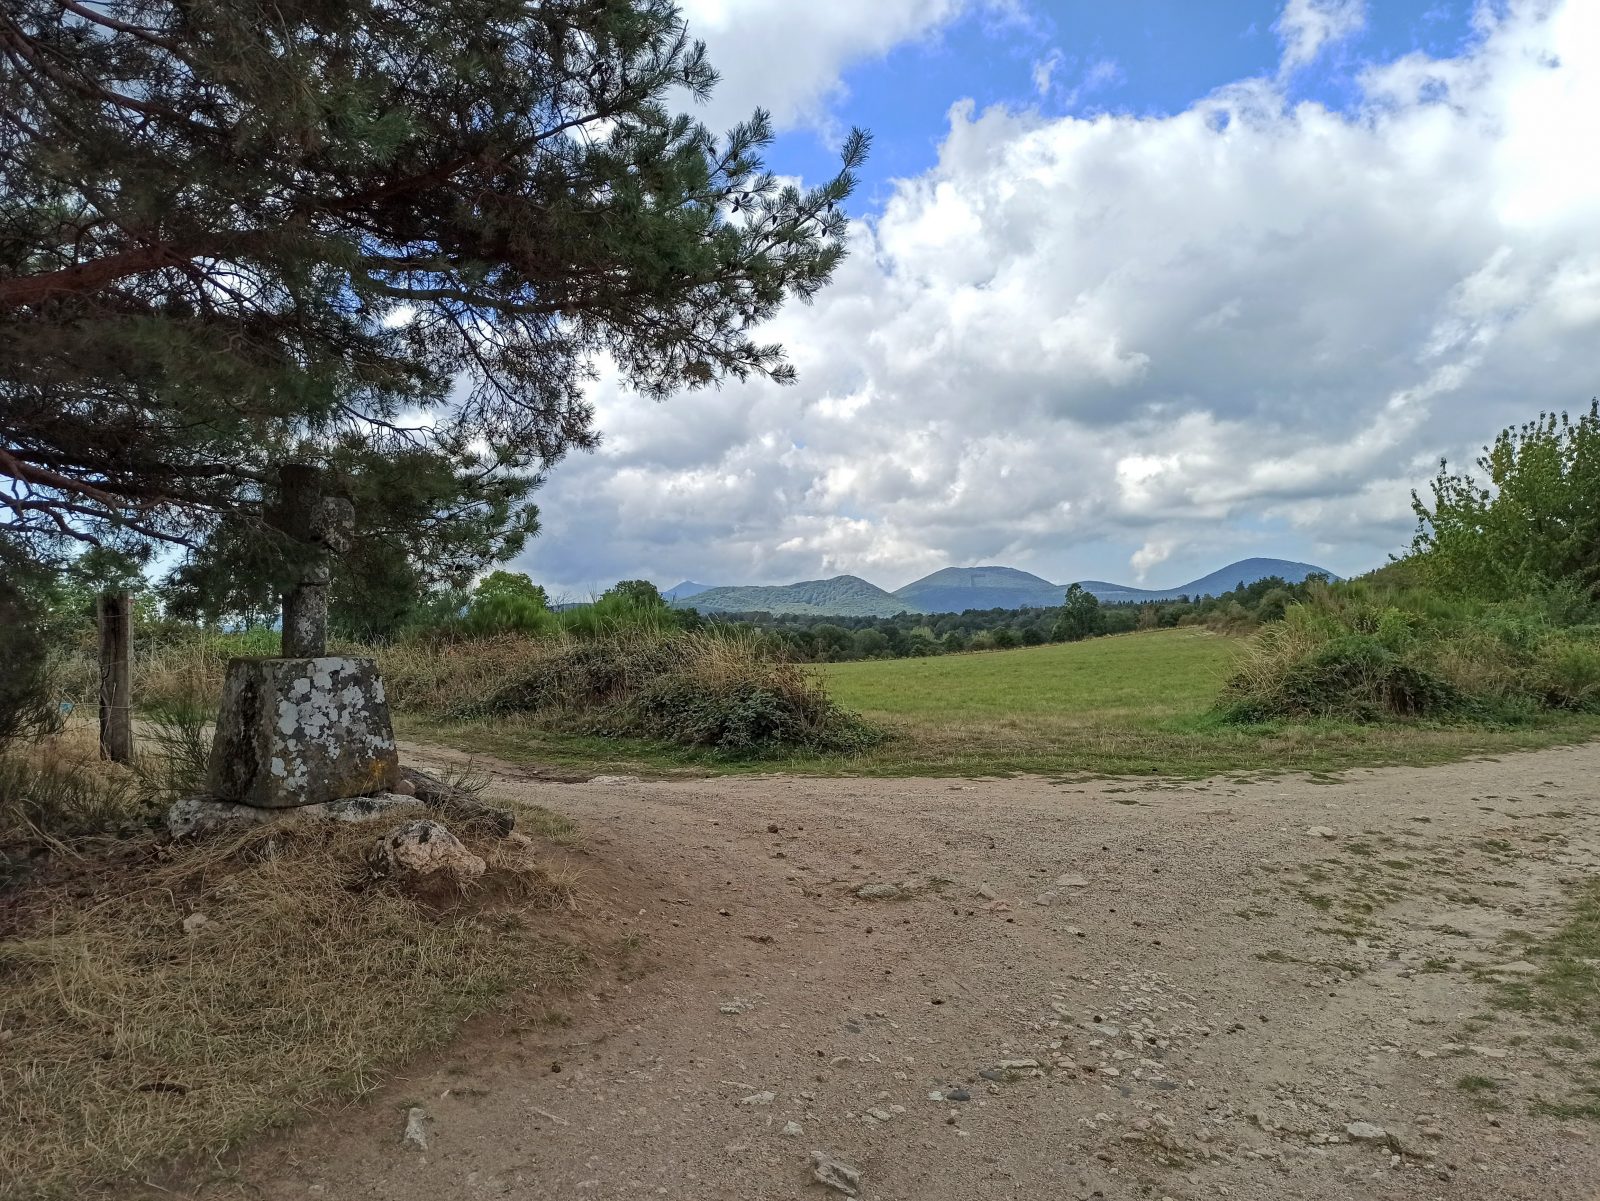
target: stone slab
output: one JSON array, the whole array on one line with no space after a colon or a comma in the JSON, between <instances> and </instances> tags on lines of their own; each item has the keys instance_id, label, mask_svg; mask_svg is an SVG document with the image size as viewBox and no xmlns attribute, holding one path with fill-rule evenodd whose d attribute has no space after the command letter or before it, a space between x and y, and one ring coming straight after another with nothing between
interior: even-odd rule
<instances>
[{"instance_id":1,"label":"stone slab","mask_svg":"<svg viewBox=\"0 0 1600 1201\"><path fill-rule=\"evenodd\" d=\"M415 797L386 793L290 808L268 809L202 796L180 798L169 809L166 818L167 830L173 839L200 838L240 832L253 826L290 820L319 820L353 822L421 816L426 807Z\"/></svg>"},{"instance_id":2,"label":"stone slab","mask_svg":"<svg viewBox=\"0 0 1600 1201\"><path fill-rule=\"evenodd\" d=\"M206 788L216 798L265 809L292 808L393 790L400 780L398 758L385 691L375 663L369 659L339 656L310 658L234 659L228 664Z\"/></svg>"}]
</instances>

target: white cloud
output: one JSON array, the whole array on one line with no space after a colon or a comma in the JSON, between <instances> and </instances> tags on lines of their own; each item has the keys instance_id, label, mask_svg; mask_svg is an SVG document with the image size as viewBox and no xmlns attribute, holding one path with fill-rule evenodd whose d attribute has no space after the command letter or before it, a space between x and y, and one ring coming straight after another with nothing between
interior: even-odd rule
<instances>
[{"instance_id":1,"label":"white cloud","mask_svg":"<svg viewBox=\"0 0 1600 1201\"><path fill-rule=\"evenodd\" d=\"M1032 69L1032 79L1035 92L1041 96L1048 95L1052 88L1054 77L1065 61L1065 56L1059 48L1053 48L1044 58L1034 62Z\"/></svg>"},{"instance_id":2,"label":"white cloud","mask_svg":"<svg viewBox=\"0 0 1600 1201\"><path fill-rule=\"evenodd\" d=\"M1288 0L1275 28L1283 45L1281 72L1288 74L1315 61L1325 47L1347 39L1362 29L1366 21L1365 0Z\"/></svg>"},{"instance_id":3,"label":"white cloud","mask_svg":"<svg viewBox=\"0 0 1600 1201\"><path fill-rule=\"evenodd\" d=\"M1339 572L1373 566L1408 540L1410 488L1426 481L1441 453L1462 461L1500 428L1547 407L1580 406L1599 389L1593 349L1600 332L1600 178L1583 166L1600 136L1600 4L1521 1L1485 25L1481 39L1457 59L1401 58L1362 77L1369 104L1355 116L1288 101L1274 80L1241 81L1170 117L1064 117L955 104L935 168L897 183L879 218L856 226L852 255L818 304L788 308L768 332L789 347L802 379L792 390L757 383L651 405L604 378L594 392L606 446L557 469L542 499L547 524L524 566L574 592L629 575L769 583L853 571L892 587L947 563L1012 563L1057 579L1147 572L1167 584L1244 554L1311 553Z\"/></svg>"},{"instance_id":4,"label":"white cloud","mask_svg":"<svg viewBox=\"0 0 1600 1201\"><path fill-rule=\"evenodd\" d=\"M768 108L780 128L805 124L831 126L831 104L842 96L841 73L855 63L876 58L905 42L932 35L984 0L873 0L869 3L832 2L803 4L794 0L679 0L692 35L708 42L711 62L723 77L709 104L696 113L716 131L748 117L757 106Z\"/></svg>"}]
</instances>

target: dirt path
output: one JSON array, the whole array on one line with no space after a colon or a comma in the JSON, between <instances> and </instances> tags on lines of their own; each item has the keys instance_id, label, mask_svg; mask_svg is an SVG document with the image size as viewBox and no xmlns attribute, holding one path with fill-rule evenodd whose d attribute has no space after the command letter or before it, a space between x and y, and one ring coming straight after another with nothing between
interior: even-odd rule
<instances>
[{"instance_id":1,"label":"dirt path","mask_svg":"<svg viewBox=\"0 0 1600 1201\"><path fill-rule=\"evenodd\" d=\"M493 787L574 816L588 833L590 904L641 946L642 973L566 1005L567 1023L473 1036L362 1107L318 1120L247 1158L237 1179L247 1195L273 1199L622 1198L765 1199L840 1196L811 1181L808 1154L819 1149L860 1170L864 1198L1593 1198L1600 1194L1600 1128L1576 1119L1529 1115L1534 1102L1568 1100L1581 1064L1598 1052L1524 1014L1495 1008L1476 965L1515 980L1524 969L1505 935L1543 933L1560 917L1563 888L1600 869L1600 745L1435 768L1362 771L1331 784L1302 779L1144 786L1108 782L759 779L558 784L501 775ZM429 1112L427 1151L399 1145L408 1105ZM871 902L852 895L861 883L897 883L909 895ZM1386 1132L1355 1142L1346 1128L1362 1121Z\"/></svg>"}]
</instances>

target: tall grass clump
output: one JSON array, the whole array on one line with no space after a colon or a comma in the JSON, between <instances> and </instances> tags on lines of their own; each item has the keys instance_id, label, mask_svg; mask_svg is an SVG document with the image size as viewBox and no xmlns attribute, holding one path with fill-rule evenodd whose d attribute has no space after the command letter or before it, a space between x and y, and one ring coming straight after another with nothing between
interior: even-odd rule
<instances>
[{"instance_id":1,"label":"tall grass clump","mask_svg":"<svg viewBox=\"0 0 1600 1201\"><path fill-rule=\"evenodd\" d=\"M1375 582L1355 582L1319 587L1305 602L1289 607L1282 621L1263 628L1224 691L1223 710L1234 721L1323 718L1364 722L1403 718L1521 721L1545 711L1600 711L1600 630L1594 605L1578 590L1559 586L1512 601L1488 601Z\"/></svg>"},{"instance_id":2,"label":"tall grass clump","mask_svg":"<svg viewBox=\"0 0 1600 1201\"><path fill-rule=\"evenodd\" d=\"M638 737L739 754L795 749L834 752L861 749L878 739L875 730L831 700L820 680L797 664L772 658L757 639L740 635L634 627L599 636L532 639L510 635L443 645L394 647L382 652L381 665L395 708L451 719L525 715L561 731L608 736Z\"/></svg>"},{"instance_id":3,"label":"tall grass clump","mask_svg":"<svg viewBox=\"0 0 1600 1201\"><path fill-rule=\"evenodd\" d=\"M158 804L138 772L101 760L93 731L75 727L31 743L13 742L0 749L0 887L24 875L28 864L43 851L64 849L79 841L97 836L125 834L148 825L158 811Z\"/></svg>"}]
</instances>

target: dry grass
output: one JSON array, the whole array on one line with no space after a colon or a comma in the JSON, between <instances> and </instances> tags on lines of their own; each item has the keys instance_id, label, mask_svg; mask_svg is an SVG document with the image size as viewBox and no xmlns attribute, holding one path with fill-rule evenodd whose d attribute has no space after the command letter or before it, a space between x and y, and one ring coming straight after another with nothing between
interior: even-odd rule
<instances>
[{"instance_id":1,"label":"dry grass","mask_svg":"<svg viewBox=\"0 0 1600 1201\"><path fill-rule=\"evenodd\" d=\"M0 888L15 876L40 847L62 852L78 839L117 831L132 832L146 824L157 810L149 779L143 774L100 759L96 734L85 723L76 723L37 743L9 744L0 755Z\"/></svg>"},{"instance_id":2,"label":"dry grass","mask_svg":"<svg viewBox=\"0 0 1600 1201\"><path fill-rule=\"evenodd\" d=\"M322 1099L360 1096L378 1084L386 1067L450 1036L465 1019L524 993L573 985L585 974L590 955L579 945L542 932L556 921L549 911L577 908L577 880L567 871L547 870L535 844L468 842L491 863L482 888L440 909L368 878L360 857L375 827L307 824L255 829L233 840L169 850L148 839L125 845L116 860L79 860L73 870L7 898L0 919L0 1198L81 1197L141 1175L164 1161L221 1153L255 1132L291 1122ZM182 919L198 911L209 920L197 933L185 933Z\"/></svg>"}]
</instances>

